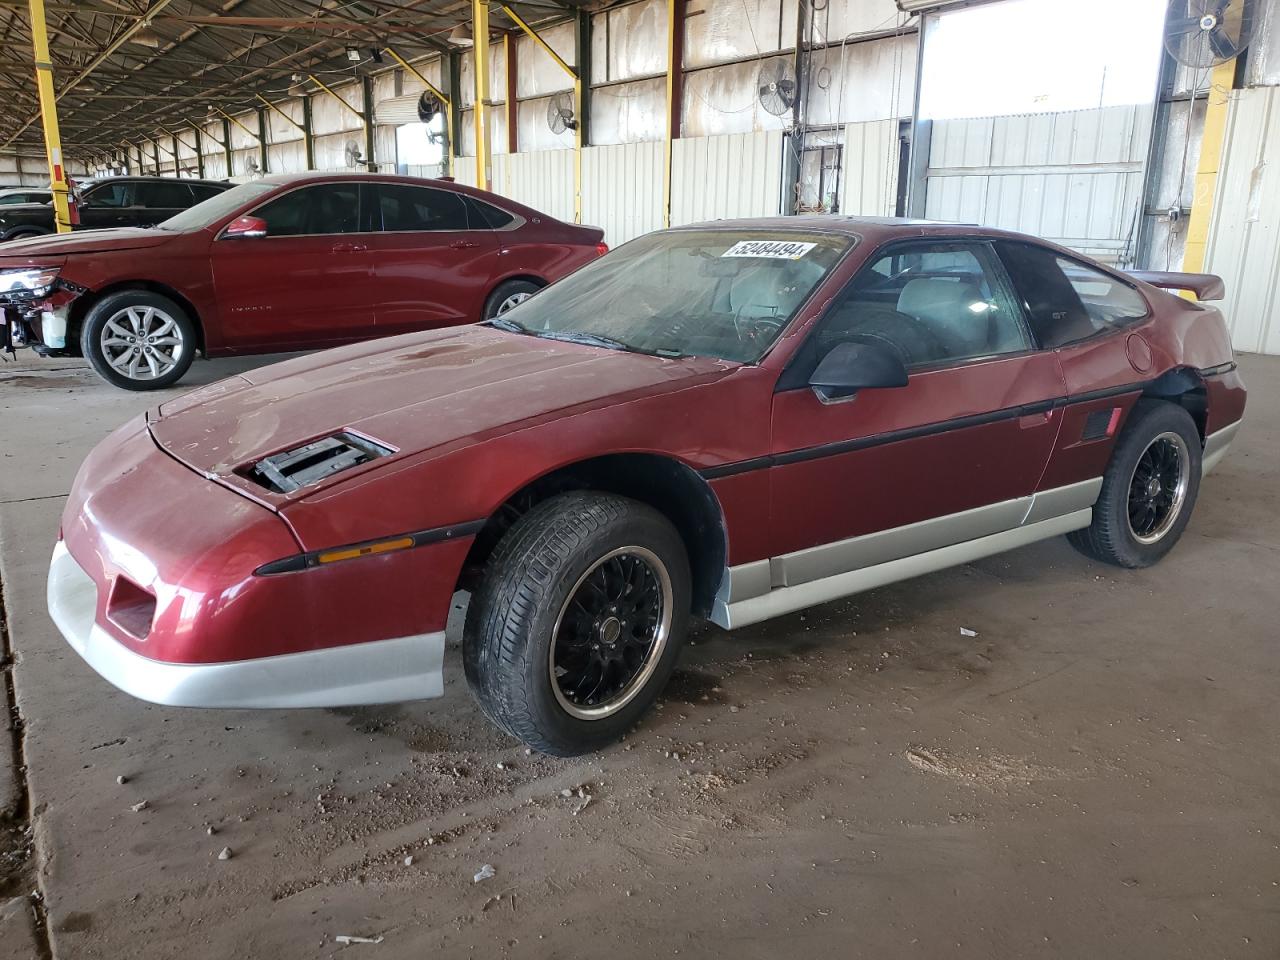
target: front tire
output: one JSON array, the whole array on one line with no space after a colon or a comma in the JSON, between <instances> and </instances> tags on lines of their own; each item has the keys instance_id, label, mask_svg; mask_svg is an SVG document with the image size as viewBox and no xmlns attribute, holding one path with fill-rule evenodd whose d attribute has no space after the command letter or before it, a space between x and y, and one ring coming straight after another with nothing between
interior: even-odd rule
<instances>
[{"instance_id":1,"label":"front tire","mask_svg":"<svg viewBox=\"0 0 1280 960\"><path fill-rule=\"evenodd\" d=\"M502 729L542 753L571 757L598 749L622 737L651 706L671 674L687 629L691 595L689 565L682 539L670 522L653 508L627 498L592 492L574 492L545 500L518 521L496 547L480 585L472 597L464 630L463 652L467 681L485 713Z\"/></svg>"},{"instance_id":2,"label":"front tire","mask_svg":"<svg viewBox=\"0 0 1280 960\"><path fill-rule=\"evenodd\" d=\"M1067 535L1070 543L1088 556L1120 567L1135 568L1150 566L1165 556L1179 540L1192 514L1200 485L1202 448L1200 436L1192 417L1184 408L1171 402L1140 399L1117 441L1089 527Z\"/></svg>"},{"instance_id":3,"label":"front tire","mask_svg":"<svg viewBox=\"0 0 1280 960\"><path fill-rule=\"evenodd\" d=\"M98 374L113 385L135 391L162 389L175 383L189 370L194 354L197 340L194 322L182 308L166 297L144 290L124 290L104 297L92 306L85 318L81 333L82 352Z\"/></svg>"}]
</instances>

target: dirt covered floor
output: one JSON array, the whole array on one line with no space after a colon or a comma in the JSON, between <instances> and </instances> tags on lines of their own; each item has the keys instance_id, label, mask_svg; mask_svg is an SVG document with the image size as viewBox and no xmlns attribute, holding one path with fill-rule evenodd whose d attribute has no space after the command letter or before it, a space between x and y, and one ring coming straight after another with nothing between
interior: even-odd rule
<instances>
[{"instance_id":1,"label":"dirt covered floor","mask_svg":"<svg viewBox=\"0 0 1280 960\"><path fill-rule=\"evenodd\" d=\"M44 580L64 498L81 459L112 428L163 398L111 389L75 360L0 364L0 540L11 747L0 751L0 958L446 958L859 957L1265 958L1280 957L1280 359L1243 357L1241 367L1252 392L1246 424L1229 459L1204 484L1196 514L1180 547L1156 569L1130 573L1088 562L1060 539L732 633L697 630L662 706L627 742L597 756L568 762L528 754L485 722L461 679L455 618L444 699L389 707L283 712L187 711L146 705L108 687L63 643L45 613ZM232 373L246 362L199 363L184 389Z\"/></svg>"}]
</instances>

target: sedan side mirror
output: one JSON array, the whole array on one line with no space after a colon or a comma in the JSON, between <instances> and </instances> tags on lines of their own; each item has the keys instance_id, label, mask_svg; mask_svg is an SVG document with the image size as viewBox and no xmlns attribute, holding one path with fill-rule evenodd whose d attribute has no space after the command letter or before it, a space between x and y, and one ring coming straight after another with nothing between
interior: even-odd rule
<instances>
[{"instance_id":1,"label":"sedan side mirror","mask_svg":"<svg viewBox=\"0 0 1280 960\"><path fill-rule=\"evenodd\" d=\"M268 230L266 221L260 218L251 216L241 216L232 221L224 230L223 235L224 239L245 239L262 238L268 236Z\"/></svg>"},{"instance_id":2,"label":"sedan side mirror","mask_svg":"<svg viewBox=\"0 0 1280 960\"><path fill-rule=\"evenodd\" d=\"M875 343L846 343L837 345L824 357L810 377L809 384L823 401L829 401L851 396L862 389L903 387L908 383L907 370L899 355L889 347Z\"/></svg>"}]
</instances>

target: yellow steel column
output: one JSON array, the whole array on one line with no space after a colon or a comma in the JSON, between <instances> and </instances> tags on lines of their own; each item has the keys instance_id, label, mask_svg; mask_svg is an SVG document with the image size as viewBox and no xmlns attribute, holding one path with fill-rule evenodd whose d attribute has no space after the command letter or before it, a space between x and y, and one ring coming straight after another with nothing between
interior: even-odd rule
<instances>
[{"instance_id":1,"label":"yellow steel column","mask_svg":"<svg viewBox=\"0 0 1280 960\"><path fill-rule=\"evenodd\" d=\"M490 95L489 86L489 21L488 0L472 0L473 21L474 81L475 92L474 117L476 156L477 186L482 189L491 189L490 151L490 127L488 115Z\"/></svg>"},{"instance_id":2,"label":"yellow steel column","mask_svg":"<svg viewBox=\"0 0 1280 960\"><path fill-rule=\"evenodd\" d=\"M71 232L71 226L68 202L68 187L64 166L56 106L56 101L43 0L29 0L30 24L41 113L57 233Z\"/></svg>"},{"instance_id":3,"label":"yellow steel column","mask_svg":"<svg viewBox=\"0 0 1280 960\"><path fill-rule=\"evenodd\" d=\"M1235 75L1235 61L1228 61L1215 68L1211 75L1192 205L1184 250L1183 270L1187 272L1202 272L1205 266L1208 234L1223 151L1230 95Z\"/></svg>"}]
</instances>

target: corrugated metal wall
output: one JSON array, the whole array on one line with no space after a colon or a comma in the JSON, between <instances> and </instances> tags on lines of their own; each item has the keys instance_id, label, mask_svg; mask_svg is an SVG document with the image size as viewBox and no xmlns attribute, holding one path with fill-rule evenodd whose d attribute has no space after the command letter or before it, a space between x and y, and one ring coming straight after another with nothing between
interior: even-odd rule
<instances>
[{"instance_id":1,"label":"corrugated metal wall","mask_svg":"<svg viewBox=\"0 0 1280 960\"><path fill-rule=\"evenodd\" d=\"M42 154L19 153L13 149L0 152L0 185L47 187L50 181L46 157ZM83 162L76 160L67 161L66 167L68 174L74 178L88 176L88 169Z\"/></svg>"},{"instance_id":2,"label":"corrugated metal wall","mask_svg":"<svg viewBox=\"0 0 1280 960\"><path fill-rule=\"evenodd\" d=\"M764 132L708 137L685 138L673 141L671 215L672 225L716 219L774 215L781 213L783 154L784 135L780 130Z\"/></svg>"},{"instance_id":3,"label":"corrugated metal wall","mask_svg":"<svg viewBox=\"0 0 1280 960\"><path fill-rule=\"evenodd\" d=\"M492 178L494 191L560 219L572 222L574 218L574 150L553 150L499 155L492 159Z\"/></svg>"},{"instance_id":4,"label":"corrugated metal wall","mask_svg":"<svg viewBox=\"0 0 1280 960\"><path fill-rule=\"evenodd\" d=\"M997 226L1045 237L1106 261L1125 263L1135 244L1144 164L1149 136L1151 106L1143 105L1044 114L935 121L928 174L926 210L930 218Z\"/></svg>"},{"instance_id":5,"label":"corrugated metal wall","mask_svg":"<svg viewBox=\"0 0 1280 960\"><path fill-rule=\"evenodd\" d=\"M661 142L640 142L585 148L583 154L583 222L604 228L606 242L613 247L663 226L663 173L664 151Z\"/></svg>"},{"instance_id":6,"label":"corrugated metal wall","mask_svg":"<svg viewBox=\"0 0 1280 960\"><path fill-rule=\"evenodd\" d=\"M844 131L840 208L841 214L872 216L894 216L898 185L899 159L899 121L894 119L848 124Z\"/></svg>"},{"instance_id":7,"label":"corrugated metal wall","mask_svg":"<svg viewBox=\"0 0 1280 960\"><path fill-rule=\"evenodd\" d=\"M1228 292L1222 307L1230 327L1235 348L1242 351L1280 354L1280 87L1258 87L1233 92L1229 109L1227 133L1208 241L1206 269L1223 277Z\"/></svg>"}]
</instances>

